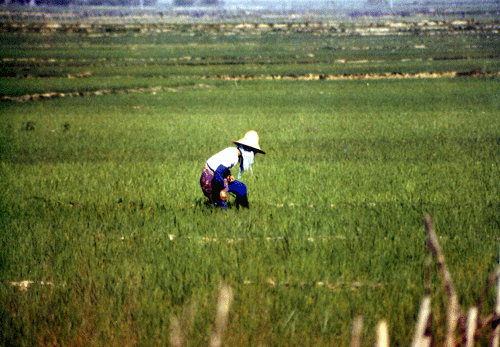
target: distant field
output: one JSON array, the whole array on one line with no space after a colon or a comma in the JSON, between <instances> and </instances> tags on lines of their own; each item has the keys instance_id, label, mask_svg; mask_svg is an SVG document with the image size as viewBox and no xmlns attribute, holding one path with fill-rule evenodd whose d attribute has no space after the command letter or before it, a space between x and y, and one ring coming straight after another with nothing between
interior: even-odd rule
<instances>
[{"instance_id":1,"label":"distant field","mask_svg":"<svg viewBox=\"0 0 500 347\"><path fill-rule=\"evenodd\" d=\"M3 31L0 90L3 96L0 113L0 248L1 345L38 345L147 346L168 344L172 315L177 315L185 328L187 345L207 346L220 282L228 283L236 294L223 344L247 346L349 346L353 318L364 314L363 346L373 345L374 329L379 320L388 319L392 345L410 345L423 292L426 245L422 214L432 213L464 309L476 304L498 261L500 217L500 92L498 31L458 30L429 35L346 35L323 32L219 32L173 25L174 32L123 33L83 33ZM251 174L244 174L242 180L248 185L251 209L219 211L206 206L198 181L204 163L209 156L229 145L251 128L258 131L266 156L258 155ZM444 328L446 303L436 265L432 266L433 331L438 337ZM485 298L483 312L491 312L495 298L491 292ZM11 282L33 281L24 292ZM386 78L398 74L410 74L412 78ZM347 75L357 79L327 79Z\"/></svg>"},{"instance_id":2,"label":"distant field","mask_svg":"<svg viewBox=\"0 0 500 347\"><path fill-rule=\"evenodd\" d=\"M6 21L0 31L2 42L2 55L1 76L10 78L2 81L0 92L6 95L23 92L38 81L16 80L31 77L51 77L57 80L42 82L58 84L57 89L77 88L78 83L85 85L87 81L61 81L56 78L94 77L96 86L100 84L137 86L131 78L157 78L231 76L258 76L323 74L328 75L382 73L461 72L479 71L489 73L500 71L500 55L499 24L492 20L452 20L446 21L417 18L401 22L392 20L370 22L366 20L351 23L333 22L291 23L203 24L134 23L125 25L96 23L76 23L59 24L51 22L49 17L48 23L19 24ZM117 82L111 77L122 78Z\"/></svg>"}]
</instances>

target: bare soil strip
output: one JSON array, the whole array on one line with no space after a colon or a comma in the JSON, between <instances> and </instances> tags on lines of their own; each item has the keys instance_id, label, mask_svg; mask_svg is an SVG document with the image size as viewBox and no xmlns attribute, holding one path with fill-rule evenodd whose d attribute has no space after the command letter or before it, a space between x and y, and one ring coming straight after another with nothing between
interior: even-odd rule
<instances>
[{"instance_id":1,"label":"bare soil strip","mask_svg":"<svg viewBox=\"0 0 500 347\"><path fill-rule=\"evenodd\" d=\"M225 80L232 81L255 80L369 80L392 79L413 79L436 78L451 78L468 76L469 77L485 77L500 76L500 71L488 73L478 70L466 72L450 72L436 73L424 72L412 74L408 73L380 73L358 74L346 74L338 75L318 74L296 75L258 75L252 76L248 75L232 76L228 75L208 76L202 76L198 78L209 80ZM202 84L191 86L181 86L174 88L165 88L160 86L145 88L117 89L106 89L94 91L82 91L66 93L54 92L50 92L39 94L33 94L18 96L1 96L0 101L7 101L22 102L44 100L56 98L70 97L99 96L99 95L112 94L144 93L145 92L155 93L163 91L172 92L184 89L203 88L213 88L214 86Z\"/></svg>"},{"instance_id":2,"label":"bare soil strip","mask_svg":"<svg viewBox=\"0 0 500 347\"><path fill-rule=\"evenodd\" d=\"M154 94L161 91L174 92L185 89L208 88L212 88L213 86L202 84L198 84L193 86L187 86L171 87L167 88L159 86L146 88L115 89L106 89L94 91L82 91L65 93L55 92L50 92L39 94L33 94L18 96L2 96L0 100L5 102L6 101L22 102L44 100L57 98L74 97L96 96L110 94L120 94L141 93L148 92Z\"/></svg>"},{"instance_id":3,"label":"bare soil strip","mask_svg":"<svg viewBox=\"0 0 500 347\"><path fill-rule=\"evenodd\" d=\"M344 74L338 75L318 74L296 75L268 75L246 76L232 76L226 75L201 77L208 79L233 80L237 81L242 80L253 80L257 79L266 80L361 80L365 79L369 80L386 79L407 79L430 78L450 78L467 76L476 77L500 76L500 71L496 72L487 73L480 70L473 70L475 71L463 72L456 72L456 71L437 73L437 72L405 73L378 73L356 74Z\"/></svg>"}]
</instances>

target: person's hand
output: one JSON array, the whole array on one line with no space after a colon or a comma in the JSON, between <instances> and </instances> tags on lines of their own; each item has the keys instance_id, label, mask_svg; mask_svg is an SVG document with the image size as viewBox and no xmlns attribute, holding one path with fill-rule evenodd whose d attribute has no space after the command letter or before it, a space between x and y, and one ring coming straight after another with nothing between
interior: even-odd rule
<instances>
[{"instance_id":1,"label":"person's hand","mask_svg":"<svg viewBox=\"0 0 500 347\"><path fill-rule=\"evenodd\" d=\"M221 190L220 193L220 200L225 201L227 201L227 193L223 190Z\"/></svg>"},{"instance_id":2,"label":"person's hand","mask_svg":"<svg viewBox=\"0 0 500 347\"><path fill-rule=\"evenodd\" d=\"M229 175L227 178L229 183L233 183L235 181L235 177L233 175Z\"/></svg>"}]
</instances>

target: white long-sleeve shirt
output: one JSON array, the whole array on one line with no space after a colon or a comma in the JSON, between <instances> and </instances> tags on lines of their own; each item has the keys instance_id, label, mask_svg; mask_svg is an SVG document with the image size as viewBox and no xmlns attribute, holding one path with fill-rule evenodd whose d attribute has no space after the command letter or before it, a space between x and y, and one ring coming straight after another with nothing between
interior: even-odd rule
<instances>
[{"instance_id":1,"label":"white long-sleeve shirt","mask_svg":"<svg viewBox=\"0 0 500 347\"><path fill-rule=\"evenodd\" d=\"M207 164L214 172L221 165L229 169L233 167L237 164L239 159L238 154L238 148L234 147L229 147L214 155L207 160Z\"/></svg>"}]
</instances>

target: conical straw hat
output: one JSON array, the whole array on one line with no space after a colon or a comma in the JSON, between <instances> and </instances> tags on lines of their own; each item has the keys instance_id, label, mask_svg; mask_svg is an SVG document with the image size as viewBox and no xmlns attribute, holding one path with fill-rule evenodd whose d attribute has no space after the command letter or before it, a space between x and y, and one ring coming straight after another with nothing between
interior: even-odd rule
<instances>
[{"instance_id":1,"label":"conical straw hat","mask_svg":"<svg viewBox=\"0 0 500 347\"><path fill-rule=\"evenodd\" d=\"M260 148L258 141L259 143L259 138L257 132L253 130L251 130L246 133L243 138L237 141L231 141L236 144L240 144L245 146L248 147L256 152L258 152L264 154L266 153Z\"/></svg>"}]
</instances>

